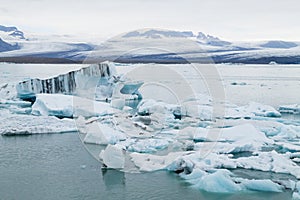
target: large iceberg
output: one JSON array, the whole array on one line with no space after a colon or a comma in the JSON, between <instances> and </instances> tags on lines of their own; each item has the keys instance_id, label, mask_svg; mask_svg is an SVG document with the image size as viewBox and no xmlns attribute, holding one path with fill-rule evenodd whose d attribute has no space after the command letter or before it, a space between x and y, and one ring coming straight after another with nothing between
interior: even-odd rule
<instances>
[{"instance_id":1,"label":"large iceberg","mask_svg":"<svg viewBox=\"0 0 300 200\"><path fill-rule=\"evenodd\" d=\"M37 94L45 93L50 94L55 94L59 93L79 96L87 98L107 101L111 99L113 95L117 97L124 95L126 100L126 95L133 95L134 98L141 99L141 95L138 90L144 82L125 80L123 78L118 76L114 64L109 62L104 62L97 64L93 64L89 66L54 77L46 79L40 79L36 78L20 82L16 85L17 95L20 99L34 101Z\"/></svg>"},{"instance_id":2,"label":"large iceberg","mask_svg":"<svg viewBox=\"0 0 300 200\"><path fill-rule=\"evenodd\" d=\"M96 64L74 71L69 72L52 78L46 79L32 79L25 81L20 82L16 87L18 96L22 99L34 99L36 94L45 93L53 94L55 93L70 94L74 94L81 91L87 89L91 89L87 87L92 86L96 87L99 82L104 82L108 85L110 84L109 79L115 75L116 75L116 71L113 65L111 65L105 62L104 63Z\"/></svg>"}]
</instances>

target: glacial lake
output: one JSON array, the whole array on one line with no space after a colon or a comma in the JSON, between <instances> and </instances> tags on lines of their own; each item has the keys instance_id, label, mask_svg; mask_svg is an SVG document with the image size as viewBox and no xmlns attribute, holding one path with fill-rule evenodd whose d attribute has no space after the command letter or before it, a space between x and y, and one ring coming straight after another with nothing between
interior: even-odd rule
<instances>
[{"instance_id":1,"label":"glacial lake","mask_svg":"<svg viewBox=\"0 0 300 200\"><path fill-rule=\"evenodd\" d=\"M151 200L160 199L206 199L210 200L219 199L243 199L247 200L270 199L291 199L291 193L287 191L280 193L249 192L234 194L216 194L204 192L192 187L175 174L163 171L148 173L125 173L114 170L101 170L101 164L88 153L76 132L63 134L52 134L10 137L0 136L0 200L29 199L34 200L47 199L52 200L56 199L79 200L83 199L92 200L102 199L106 200L113 199L147 199ZM300 65L216 65L223 79L228 100L237 104L245 104L251 101L255 101L271 105L275 107L282 104L288 104L299 103L300 73ZM42 65L8 64L2 63L0 67L0 84L11 82L20 81L30 77L37 77L44 78L78 68L82 65ZM261 172L252 171L252 176L260 176ZM298 116L293 118L299 120Z\"/></svg>"}]
</instances>

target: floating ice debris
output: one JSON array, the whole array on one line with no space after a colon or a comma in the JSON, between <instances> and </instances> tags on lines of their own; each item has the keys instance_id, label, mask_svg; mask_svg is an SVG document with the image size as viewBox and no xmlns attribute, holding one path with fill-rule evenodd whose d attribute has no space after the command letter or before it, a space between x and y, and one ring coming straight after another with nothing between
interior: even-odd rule
<instances>
[{"instance_id":1,"label":"floating ice debris","mask_svg":"<svg viewBox=\"0 0 300 200\"><path fill-rule=\"evenodd\" d=\"M283 105L279 106L279 112L283 113L296 114L300 114L300 105L298 104L293 104L291 105Z\"/></svg>"},{"instance_id":2,"label":"floating ice debris","mask_svg":"<svg viewBox=\"0 0 300 200\"><path fill-rule=\"evenodd\" d=\"M0 84L0 99L13 100L15 100L17 96L17 93L15 88L15 84L13 83L3 83L5 84Z\"/></svg>"},{"instance_id":3,"label":"floating ice debris","mask_svg":"<svg viewBox=\"0 0 300 200\"><path fill-rule=\"evenodd\" d=\"M209 174L205 176L203 176L195 186L196 187L203 190L210 192L219 193L233 193L241 190L241 186L240 185L235 183L230 176L231 173L227 170L217 170L217 171L211 174Z\"/></svg>"},{"instance_id":4,"label":"floating ice debris","mask_svg":"<svg viewBox=\"0 0 300 200\"><path fill-rule=\"evenodd\" d=\"M187 154L187 152L171 152L168 154L163 156L150 154L138 153L135 152L130 154L131 159L135 165L135 166L139 168L140 171L154 171L161 170L165 169L171 165L175 159L185 154Z\"/></svg>"},{"instance_id":5,"label":"floating ice debris","mask_svg":"<svg viewBox=\"0 0 300 200\"><path fill-rule=\"evenodd\" d=\"M82 115L86 117L97 116L112 114L116 111L107 103L96 101L94 101L80 97L68 95L58 94L38 94L35 102L32 107L32 114L37 115L45 115L61 117L74 117Z\"/></svg>"},{"instance_id":6,"label":"floating ice debris","mask_svg":"<svg viewBox=\"0 0 300 200\"><path fill-rule=\"evenodd\" d=\"M300 181L298 181L295 186L295 190L292 196L293 198L293 200L300 200Z\"/></svg>"},{"instance_id":7,"label":"floating ice debris","mask_svg":"<svg viewBox=\"0 0 300 200\"><path fill-rule=\"evenodd\" d=\"M110 144L104 149L106 150L102 150L99 156L103 163L105 167L115 169L123 169L125 165L125 153L121 146L115 145L110 145Z\"/></svg>"},{"instance_id":8,"label":"floating ice debris","mask_svg":"<svg viewBox=\"0 0 300 200\"><path fill-rule=\"evenodd\" d=\"M245 157L235 159L236 164L237 162L237 167L248 169L252 169L271 172L280 173L290 174L294 176L298 179L300 179L300 166L299 166L288 158L288 157L282 154L280 154L275 151L270 151L272 152L259 152L258 151L257 156Z\"/></svg>"},{"instance_id":9,"label":"floating ice debris","mask_svg":"<svg viewBox=\"0 0 300 200\"><path fill-rule=\"evenodd\" d=\"M247 189L250 190L260 191L269 192L282 192L283 188L282 186L270 180L254 180L240 179L241 181L241 185Z\"/></svg>"},{"instance_id":10,"label":"floating ice debris","mask_svg":"<svg viewBox=\"0 0 300 200\"><path fill-rule=\"evenodd\" d=\"M166 149L168 147L169 143L170 142L166 139L142 139L130 145L128 148L129 151L143 153L153 153L157 151L158 150Z\"/></svg>"},{"instance_id":11,"label":"floating ice debris","mask_svg":"<svg viewBox=\"0 0 300 200\"><path fill-rule=\"evenodd\" d=\"M225 118L230 118L234 119L241 118L250 118L254 116L271 117L280 117L281 115L276 109L268 105L259 104L259 103L252 102L248 104L249 105L239 107L231 108L227 108Z\"/></svg>"},{"instance_id":12,"label":"floating ice debris","mask_svg":"<svg viewBox=\"0 0 300 200\"><path fill-rule=\"evenodd\" d=\"M55 117L51 116L38 116L40 117L29 115L23 115L11 114L7 116L1 116L0 133L0 135L24 135L37 134L58 133L62 133L78 131L77 130L76 126L73 120L69 119L59 119Z\"/></svg>"},{"instance_id":13,"label":"floating ice debris","mask_svg":"<svg viewBox=\"0 0 300 200\"><path fill-rule=\"evenodd\" d=\"M195 118L203 120L212 120L213 114L213 108L212 106L202 105L193 104L194 102L192 103L185 103L182 107L182 111L181 109L182 116L186 116Z\"/></svg>"},{"instance_id":14,"label":"floating ice debris","mask_svg":"<svg viewBox=\"0 0 300 200\"><path fill-rule=\"evenodd\" d=\"M138 114L143 115L148 115L156 113L169 114L176 114L179 110L180 112L180 106L173 104L168 104L160 101L156 101L152 99L145 99L147 100L142 100L139 104L137 108L138 108Z\"/></svg>"},{"instance_id":15,"label":"floating ice debris","mask_svg":"<svg viewBox=\"0 0 300 200\"><path fill-rule=\"evenodd\" d=\"M98 122L95 122L88 125L87 124L86 131L86 135L84 139L85 144L86 143L99 144L104 145L111 144L115 144L120 141L126 140L126 135L123 133L111 127L107 124L103 124Z\"/></svg>"}]
</instances>

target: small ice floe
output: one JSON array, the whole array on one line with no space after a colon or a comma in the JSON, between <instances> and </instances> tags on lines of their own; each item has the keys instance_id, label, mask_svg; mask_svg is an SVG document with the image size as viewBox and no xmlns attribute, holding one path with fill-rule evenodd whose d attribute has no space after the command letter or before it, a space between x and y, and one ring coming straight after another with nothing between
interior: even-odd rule
<instances>
[{"instance_id":1,"label":"small ice floe","mask_svg":"<svg viewBox=\"0 0 300 200\"><path fill-rule=\"evenodd\" d=\"M300 181L298 181L295 186L295 190L292 196L293 200L300 200Z\"/></svg>"},{"instance_id":2,"label":"small ice floe","mask_svg":"<svg viewBox=\"0 0 300 200\"><path fill-rule=\"evenodd\" d=\"M101 102L75 96L59 94L38 94L35 102L32 107L32 114L37 115L44 115L62 117L70 117L68 118L79 116L90 117L95 116L99 116L112 114L116 111L107 103Z\"/></svg>"},{"instance_id":3,"label":"small ice floe","mask_svg":"<svg viewBox=\"0 0 300 200\"><path fill-rule=\"evenodd\" d=\"M102 161L104 166L108 168L117 169L123 169L125 165L125 152L120 145L113 145L109 144L105 149L101 151L99 156L101 161Z\"/></svg>"},{"instance_id":4,"label":"small ice floe","mask_svg":"<svg viewBox=\"0 0 300 200\"><path fill-rule=\"evenodd\" d=\"M161 170L168 168L173 162L175 159L183 155L188 154L188 152L171 152L166 155L157 155L140 153L134 152L135 153L131 153L130 156L131 160L140 171L144 171L147 172Z\"/></svg>"},{"instance_id":5,"label":"small ice floe","mask_svg":"<svg viewBox=\"0 0 300 200\"><path fill-rule=\"evenodd\" d=\"M249 105L239 107L235 107L227 108L226 111L225 118L228 119L233 118L231 119L244 118L250 118L254 116L269 117L281 117L281 114L274 108L272 106L260 104L258 103L252 102L248 104Z\"/></svg>"},{"instance_id":6,"label":"small ice floe","mask_svg":"<svg viewBox=\"0 0 300 200\"><path fill-rule=\"evenodd\" d=\"M16 100L17 98L17 93L15 88L15 84L13 83L3 83L5 84L0 84L0 99L12 100Z\"/></svg>"},{"instance_id":7,"label":"small ice floe","mask_svg":"<svg viewBox=\"0 0 300 200\"><path fill-rule=\"evenodd\" d=\"M137 108L138 110L138 114L141 115L150 115L155 113L170 114L175 114L180 111L180 106L178 105L172 104L168 104L161 101L157 101L152 99L145 99L140 102ZM178 113L179 115L181 114L179 113Z\"/></svg>"},{"instance_id":8,"label":"small ice floe","mask_svg":"<svg viewBox=\"0 0 300 200\"><path fill-rule=\"evenodd\" d=\"M62 133L78 131L73 120L67 119L59 119L55 117L51 116L39 116L25 115L11 114L7 116L4 117L2 116L1 115L0 133L2 135L26 135L37 134L58 133Z\"/></svg>"},{"instance_id":9,"label":"small ice floe","mask_svg":"<svg viewBox=\"0 0 300 200\"><path fill-rule=\"evenodd\" d=\"M251 180L242 178L238 178L233 175L229 170L223 169L218 169L207 171L205 171L199 168L195 168L188 174L184 172L180 173L180 177L191 184L196 188L209 192L218 193L234 193L240 191L245 191L249 190L269 192L282 192L283 188L282 186L270 180L257 180L253 179Z\"/></svg>"},{"instance_id":10,"label":"small ice floe","mask_svg":"<svg viewBox=\"0 0 300 200\"><path fill-rule=\"evenodd\" d=\"M294 176L298 179L300 179L300 166L299 166L291 160L290 159L287 155L277 153L276 151L272 151L270 152L258 152L257 155L252 156L248 157L244 157L236 159L235 160L236 163L238 168L252 169L271 172L289 174Z\"/></svg>"},{"instance_id":11,"label":"small ice floe","mask_svg":"<svg viewBox=\"0 0 300 200\"><path fill-rule=\"evenodd\" d=\"M300 105L298 104L292 104L290 105L283 105L279 106L279 112L283 113L296 114L300 114Z\"/></svg>"},{"instance_id":12,"label":"small ice floe","mask_svg":"<svg viewBox=\"0 0 300 200\"><path fill-rule=\"evenodd\" d=\"M139 140L136 142L132 144L128 147L128 151L134 152L145 153L154 153L158 150L162 150L167 148L170 142L166 139L156 139L150 138L152 139L143 139Z\"/></svg>"},{"instance_id":13,"label":"small ice floe","mask_svg":"<svg viewBox=\"0 0 300 200\"><path fill-rule=\"evenodd\" d=\"M229 153L250 152L259 151L262 147L273 144L275 142L271 139L267 138L265 134L259 131L251 124L247 124L243 124L228 128L218 129L208 129L198 128L194 130L195 135L194 136L194 141L202 141L199 143L195 144L195 149L201 150L203 146L209 145L209 142L219 142L213 145L212 152L221 153ZM192 128L185 128L188 129L194 129Z\"/></svg>"},{"instance_id":14,"label":"small ice floe","mask_svg":"<svg viewBox=\"0 0 300 200\"><path fill-rule=\"evenodd\" d=\"M244 179L237 179L241 182L241 186L246 189L249 190L259 191L268 192L282 192L284 188L280 185L268 179L261 180L257 180L253 179L252 180Z\"/></svg>"}]
</instances>

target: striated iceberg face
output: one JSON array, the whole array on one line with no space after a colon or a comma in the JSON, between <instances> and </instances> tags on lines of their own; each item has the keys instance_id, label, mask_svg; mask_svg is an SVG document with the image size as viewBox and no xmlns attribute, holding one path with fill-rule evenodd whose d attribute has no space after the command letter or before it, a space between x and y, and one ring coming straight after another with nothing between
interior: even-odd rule
<instances>
[{"instance_id":1,"label":"striated iceberg face","mask_svg":"<svg viewBox=\"0 0 300 200\"><path fill-rule=\"evenodd\" d=\"M94 92L97 85L104 85L108 87L113 84L113 76L116 76L116 71L114 65L107 62L98 64L94 64L87 67L51 78L47 79L32 79L25 81L21 82L16 86L17 92L18 97L25 100L35 100L36 94L45 93L52 94L56 93L69 94L75 94L88 95L80 91L88 90L92 88ZM103 93L102 96L107 96L112 95L107 91L99 91Z\"/></svg>"}]
</instances>

